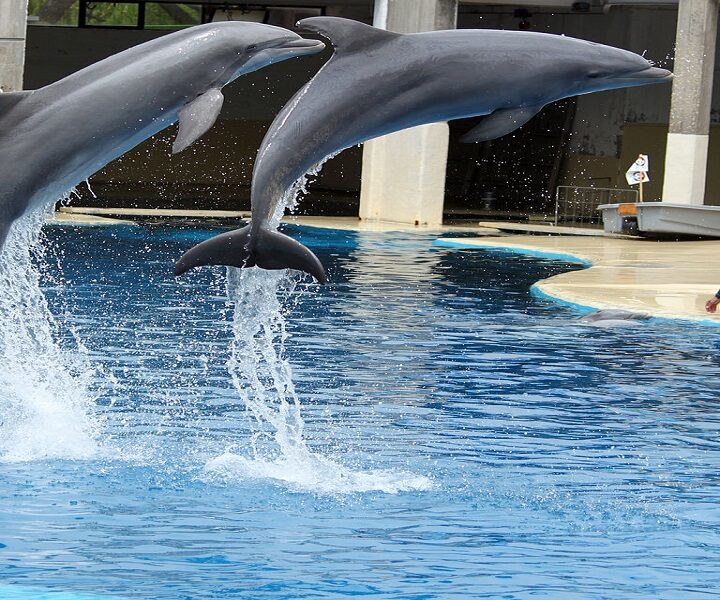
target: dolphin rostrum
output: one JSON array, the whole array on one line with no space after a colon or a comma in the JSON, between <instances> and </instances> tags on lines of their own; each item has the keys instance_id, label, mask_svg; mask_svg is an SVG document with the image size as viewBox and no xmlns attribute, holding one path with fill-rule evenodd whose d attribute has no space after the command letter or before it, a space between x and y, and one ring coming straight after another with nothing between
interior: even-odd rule
<instances>
[{"instance_id":1,"label":"dolphin rostrum","mask_svg":"<svg viewBox=\"0 0 720 600\"><path fill-rule=\"evenodd\" d=\"M249 22L225 22L196 26L166 35L123 51L38 90L0 94L0 248L12 223L27 211L53 202L108 163L156 133L179 120L179 130L172 148L173 153L182 151L204 134L215 122L223 102L222 87L240 76L289 58L321 51L325 46L322 42L305 39L283 28Z\"/></svg>"},{"instance_id":2,"label":"dolphin rostrum","mask_svg":"<svg viewBox=\"0 0 720 600\"><path fill-rule=\"evenodd\" d=\"M258 266L268 269L294 268L309 273L322 283L326 278L322 265L309 249L272 229L269 220L295 183L329 156L364 141L414 126L487 114L481 123L464 136L463 142L480 142L500 137L522 126L549 102L584 93L670 81L672 73L655 67L643 57L627 51L569 37L531 32L484 30L455 30L410 34L397 34L343 18L317 17L301 20L298 26L331 40L335 50L333 56L277 115L262 143L252 176L252 220L249 226L211 238L186 252L176 264L176 275L201 265L218 264L240 267Z\"/></svg>"}]
</instances>

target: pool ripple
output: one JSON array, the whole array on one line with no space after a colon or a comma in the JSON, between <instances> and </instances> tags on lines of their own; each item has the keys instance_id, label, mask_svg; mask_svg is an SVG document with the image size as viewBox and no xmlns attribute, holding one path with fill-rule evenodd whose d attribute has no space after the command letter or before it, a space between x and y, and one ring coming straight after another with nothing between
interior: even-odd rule
<instances>
[{"instance_id":1,"label":"pool ripple","mask_svg":"<svg viewBox=\"0 0 720 600\"><path fill-rule=\"evenodd\" d=\"M531 297L533 282L576 266L536 259L433 247L431 237L296 229L292 233L318 252L332 278L323 289L302 280L286 300L286 353L301 406L307 454L291 461L266 434L254 440L259 431L228 374L235 305L226 297L224 269L212 268L175 280L168 268L186 247L214 232L153 228L53 229L48 235L63 251L61 285L45 290L51 306L66 306L58 320L77 331L98 374L91 385L101 426L97 454L85 460L54 458L0 464L0 597L57 599L142 598L333 598L353 595L388 598L708 598L720 594L720 438L720 339L712 330L669 322L616 331L581 327L572 311Z\"/></svg>"}]
</instances>

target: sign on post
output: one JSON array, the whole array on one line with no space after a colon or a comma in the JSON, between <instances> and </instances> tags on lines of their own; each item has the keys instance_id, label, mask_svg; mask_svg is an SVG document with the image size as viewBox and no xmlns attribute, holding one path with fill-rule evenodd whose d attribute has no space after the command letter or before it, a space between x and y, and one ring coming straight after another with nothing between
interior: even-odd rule
<instances>
[{"instance_id":1,"label":"sign on post","mask_svg":"<svg viewBox=\"0 0 720 600\"><path fill-rule=\"evenodd\" d=\"M649 162L648 155L640 154L634 163L630 167L626 173L626 180L629 185L639 185L639 201L643 203L643 184L649 182Z\"/></svg>"}]
</instances>

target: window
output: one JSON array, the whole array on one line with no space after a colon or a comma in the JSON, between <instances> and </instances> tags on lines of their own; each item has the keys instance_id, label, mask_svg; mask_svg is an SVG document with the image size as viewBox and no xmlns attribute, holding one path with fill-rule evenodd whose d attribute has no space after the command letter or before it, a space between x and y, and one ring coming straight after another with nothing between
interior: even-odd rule
<instances>
[{"instance_id":1,"label":"window","mask_svg":"<svg viewBox=\"0 0 720 600\"><path fill-rule=\"evenodd\" d=\"M145 7L145 28L160 29L176 29L174 28L196 25L202 23L202 4L146 2Z\"/></svg>"},{"instance_id":2,"label":"window","mask_svg":"<svg viewBox=\"0 0 720 600\"><path fill-rule=\"evenodd\" d=\"M29 0L28 11L28 23L38 25L71 26L77 26L79 21L79 0Z\"/></svg>"},{"instance_id":3,"label":"window","mask_svg":"<svg viewBox=\"0 0 720 600\"><path fill-rule=\"evenodd\" d=\"M100 0L101 1L81 2L80 9L80 18L79 25L82 27L86 26L95 27L113 27L142 28L140 4L127 2L111 2Z\"/></svg>"},{"instance_id":4,"label":"window","mask_svg":"<svg viewBox=\"0 0 720 600\"><path fill-rule=\"evenodd\" d=\"M207 22L231 20L259 22L294 29L297 21L307 17L324 15L325 10L319 7L271 6L260 4L248 4L192 3L132 0L121 2L110 0L29 0L29 10L28 23L34 25L68 26L87 27L174 29L195 25Z\"/></svg>"}]
</instances>

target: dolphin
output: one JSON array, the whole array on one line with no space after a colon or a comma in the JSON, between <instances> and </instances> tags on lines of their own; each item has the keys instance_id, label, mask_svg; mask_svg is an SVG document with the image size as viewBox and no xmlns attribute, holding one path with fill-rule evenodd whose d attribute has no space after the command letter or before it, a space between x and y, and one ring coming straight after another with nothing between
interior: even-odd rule
<instances>
[{"instance_id":1,"label":"dolphin","mask_svg":"<svg viewBox=\"0 0 720 600\"><path fill-rule=\"evenodd\" d=\"M650 315L646 314L618 309L606 309L604 310L597 310L580 317L576 320L585 325L589 325L604 328L610 328L635 326L650 319Z\"/></svg>"},{"instance_id":2,"label":"dolphin","mask_svg":"<svg viewBox=\"0 0 720 600\"><path fill-rule=\"evenodd\" d=\"M191 27L136 46L96 63L52 84L37 90L0 94L0 249L4 243L10 224L26 212L51 203L104 166L148 138L179 120L179 129L172 148L173 154L182 151L204 134L215 122L223 103L221 88L238 77L279 61L321 51L325 46L321 41L307 40L283 28L249 22L222 22Z\"/></svg>"},{"instance_id":3,"label":"dolphin","mask_svg":"<svg viewBox=\"0 0 720 600\"><path fill-rule=\"evenodd\" d=\"M271 218L294 184L328 157L367 140L415 126L487 114L461 141L480 142L503 136L522 126L547 104L571 96L605 90L666 82L673 77L669 71L655 67L646 59L628 51L563 36L531 32L463 29L412 34L397 34L343 18L314 17L300 20L299 27L331 40L335 54L279 113L262 142L254 168L251 197L253 217L249 226L208 239L184 254L176 263L176 275L198 266L214 264L272 269L292 268L307 272L323 283L327 279L322 265L310 250L272 229Z\"/></svg>"}]
</instances>

